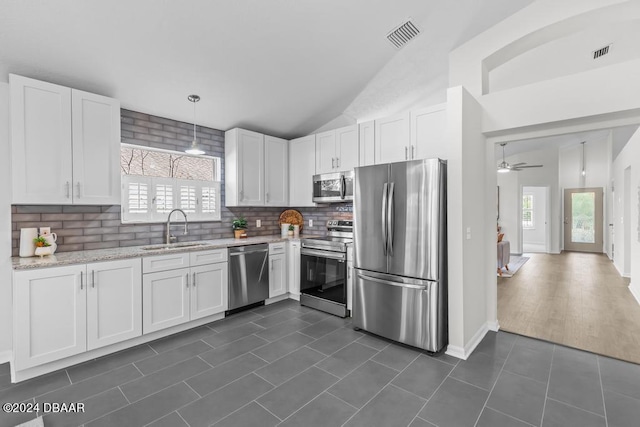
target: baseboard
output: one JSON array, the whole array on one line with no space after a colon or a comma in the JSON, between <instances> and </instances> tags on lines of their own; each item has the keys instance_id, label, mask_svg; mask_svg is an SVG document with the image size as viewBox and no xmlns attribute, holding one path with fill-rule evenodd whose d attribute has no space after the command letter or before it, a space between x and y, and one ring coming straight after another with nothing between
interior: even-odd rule
<instances>
[{"instance_id":1,"label":"baseboard","mask_svg":"<svg viewBox=\"0 0 640 427\"><path fill-rule=\"evenodd\" d=\"M497 320L493 321L489 321L487 322L487 326L488 330L495 332L498 332L500 328L499 324Z\"/></svg>"},{"instance_id":2,"label":"baseboard","mask_svg":"<svg viewBox=\"0 0 640 427\"><path fill-rule=\"evenodd\" d=\"M12 358L12 352L8 350L6 351L1 351L0 354L0 364L11 362Z\"/></svg>"},{"instance_id":3,"label":"baseboard","mask_svg":"<svg viewBox=\"0 0 640 427\"><path fill-rule=\"evenodd\" d=\"M497 326L497 322L487 322L481 326L481 327L474 335L464 347L448 345L447 349L446 354L463 360L467 360L467 359L479 344L485 336L490 329L490 325L493 326Z\"/></svg>"},{"instance_id":4,"label":"baseboard","mask_svg":"<svg viewBox=\"0 0 640 427\"><path fill-rule=\"evenodd\" d=\"M640 290L635 287L632 281L629 285L628 287L630 291L640 306Z\"/></svg>"}]
</instances>

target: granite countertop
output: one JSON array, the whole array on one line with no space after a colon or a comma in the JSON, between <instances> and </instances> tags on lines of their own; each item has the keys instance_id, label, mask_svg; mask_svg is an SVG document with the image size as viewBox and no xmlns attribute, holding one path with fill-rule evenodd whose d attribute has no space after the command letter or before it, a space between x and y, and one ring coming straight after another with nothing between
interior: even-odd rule
<instances>
[{"instance_id":1,"label":"granite countertop","mask_svg":"<svg viewBox=\"0 0 640 427\"><path fill-rule=\"evenodd\" d=\"M194 242L182 242L177 245L199 244L195 246L177 246L169 248L162 248L163 244L95 250L64 252L42 257L32 257L26 258L12 257L12 269L17 270L23 270L77 264L82 264L91 262L104 261L169 254L174 253L198 251L266 243L274 243L305 238L317 238L323 236L315 235L307 235L296 237L284 237L278 236L262 236L239 239L230 238L213 240L206 240ZM142 249L149 247L159 247L156 249Z\"/></svg>"}]
</instances>

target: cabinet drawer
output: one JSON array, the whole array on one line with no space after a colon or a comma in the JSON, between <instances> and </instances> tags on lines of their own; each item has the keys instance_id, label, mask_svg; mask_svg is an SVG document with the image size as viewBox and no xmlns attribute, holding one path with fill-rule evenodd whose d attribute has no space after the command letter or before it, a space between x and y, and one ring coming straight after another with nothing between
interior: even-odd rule
<instances>
[{"instance_id":1,"label":"cabinet drawer","mask_svg":"<svg viewBox=\"0 0 640 427\"><path fill-rule=\"evenodd\" d=\"M149 273L170 270L181 268L189 267L189 253L181 253L177 254L172 254L144 257L143 260L143 273Z\"/></svg>"},{"instance_id":2,"label":"cabinet drawer","mask_svg":"<svg viewBox=\"0 0 640 427\"><path fill-rule=\"evenodd\" d=\"M228 251L226 248L202 251L190 252L190 266L197 266L227 261L227 257Z\"/></svg>"},{"instance_id":3,"label":"cabinet drawer","mask_svg":"<svg viewBox=\"0 0 640 427\"><path fill-rule=\"evenodd\" d=\"M269 244L269 255L285 254L286 242L280 242L278 243L273 243Z\"/></svg>"}]
</instances>

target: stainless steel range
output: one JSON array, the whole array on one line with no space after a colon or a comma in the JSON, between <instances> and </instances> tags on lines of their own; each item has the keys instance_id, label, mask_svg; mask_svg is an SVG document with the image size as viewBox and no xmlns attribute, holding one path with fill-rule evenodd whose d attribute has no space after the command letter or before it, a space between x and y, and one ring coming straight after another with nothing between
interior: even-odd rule
<instances>
[{"instance_id":1,"label":"stainless steel range","mask_svg":"<svg viewBox=\"0 0 640 427\"><path fill-rule=\"evenodd\" d=\"M327 222L328 236L321 238L301 239L300 300L301 304L313 308L324 311L344 318L348 315L347 302L347 255L353 242L353 220L331 220Z\"/></svg>"}]
</instances>

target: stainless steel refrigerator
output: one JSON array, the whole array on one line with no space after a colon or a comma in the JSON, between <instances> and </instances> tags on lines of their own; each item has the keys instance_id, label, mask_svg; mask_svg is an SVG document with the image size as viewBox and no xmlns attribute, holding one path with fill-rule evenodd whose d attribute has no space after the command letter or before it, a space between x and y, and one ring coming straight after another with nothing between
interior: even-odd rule
<instances>
[{"instance_id":1,"label":"stainless steel refrigerator","mask_svg":"<svg viewBox=\"0 0 640 427\"><path fill-rule=\"evenodd\" d=\"M448 342L447 307L446 183L446 162L439 159L428 159L355 168L354 215L354 263L355 273L353 308L353 326L384 337L433 352L439 352Z\"/></svg>"}]
</instances>

